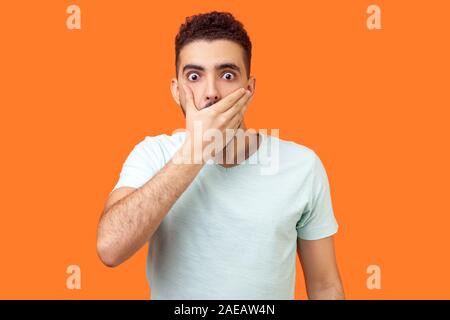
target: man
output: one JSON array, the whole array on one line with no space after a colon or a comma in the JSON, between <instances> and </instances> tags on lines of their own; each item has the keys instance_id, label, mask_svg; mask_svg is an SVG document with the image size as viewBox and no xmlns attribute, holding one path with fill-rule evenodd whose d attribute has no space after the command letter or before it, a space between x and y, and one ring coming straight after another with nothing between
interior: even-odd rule
<instances>
[{"instance_id":1,"label":"man","mask_svg":"<svg viewBox=\"0 0 450 320\"><path fill-rule=\"evenodd\" d=\"M176 77L171 82L171 92L176 103L180 105L186 119L186 130L169 135L149 136L136 145L124 163L119 180L108 198L98 226L97 247L98 255L105 265L115 267L126 260L145 244L149 243L147 274L151 289L152 299L293 299L295 288L295 260L298 252L305 277L307 293L310 299L344 299L344 294L336 262L332 235L337 232L338 226L333 213L327 176L322 163L314 151L304 146L262 133L249 133L243 143L239 143L237 133L247 129L243 117L255 91L255 78L250 76L251 42L241 23L228 13L214 12L188 17L176 36ZM276 173L261 174L262 162L249 163L268 151L270 146L272 159L276 154L278 158ZM207 135L212 131L224 134L214 140L214 150L208 149Z\"/></svg>"}]
</instances>

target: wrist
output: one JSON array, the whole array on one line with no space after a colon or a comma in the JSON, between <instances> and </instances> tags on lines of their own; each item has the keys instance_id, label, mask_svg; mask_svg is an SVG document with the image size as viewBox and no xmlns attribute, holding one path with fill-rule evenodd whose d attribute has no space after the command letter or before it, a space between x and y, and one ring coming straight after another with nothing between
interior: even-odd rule
<instances>
[{"instance_id":1,"label":"wrist","mask_svg":"<svg viewBox=\"0 0 450 320\"><path fill-rule=\"evenodd\" d=\"M190 138L186 138L181 147L177 150L172 159L175 164L181 164L199 166L203 166L204 162L202 158L202 154L195 150L196 148L194 143Z\"/></svg>"}]
</instances>

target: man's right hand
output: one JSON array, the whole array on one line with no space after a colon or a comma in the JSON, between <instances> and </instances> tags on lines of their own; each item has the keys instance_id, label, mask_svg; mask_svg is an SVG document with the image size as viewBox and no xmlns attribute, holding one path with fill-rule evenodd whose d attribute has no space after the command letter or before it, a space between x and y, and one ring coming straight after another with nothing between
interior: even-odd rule
<instances>
[{"instance_id":1,"label":"man's right hand","mask_svg":"<svg viewBox=\"0 0 450 320\"><path fill-rule=\"evenodd\" d=\"M181 84L181 94L185 97L186 127L186 138L184 147L190 150L191 157L188 157L197 163L197 161L205 162L215 155L214 150L221 150L230 142L241 123L244 115L252 97L251 91L241 88L237 89L216 103L199 111L195 105L192 91L187 85ZM222 138L217 140L214 136L220 132ZM227 129L231 129L233 134L226 134ZM214 142L214 146L211 153L211 147L206 147Z\"/></svg>"}]
</instances>

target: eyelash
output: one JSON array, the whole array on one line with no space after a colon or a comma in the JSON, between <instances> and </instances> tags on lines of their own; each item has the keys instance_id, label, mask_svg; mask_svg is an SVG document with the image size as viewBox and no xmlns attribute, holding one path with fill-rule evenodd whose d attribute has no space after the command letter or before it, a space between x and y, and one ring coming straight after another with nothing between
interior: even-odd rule
<instances>
[{"instance_id":1,"label":"eyelash","mask_svg":"<svg viewBox=\"0 0 450 320\"><path fill-rule=\"evenodd\" d=\"M227 71L223 73L222 76L228 73L232 74L233 75L233 79L228 80L231 81L235 79L236 75L237 74L231 71ZM189 81L198 81L196 80L189 80L189 76L193 74L197 74L198 76L200 75L196 72L191 72L186 75L186 76Z\"/></svg>"}]
</instances>

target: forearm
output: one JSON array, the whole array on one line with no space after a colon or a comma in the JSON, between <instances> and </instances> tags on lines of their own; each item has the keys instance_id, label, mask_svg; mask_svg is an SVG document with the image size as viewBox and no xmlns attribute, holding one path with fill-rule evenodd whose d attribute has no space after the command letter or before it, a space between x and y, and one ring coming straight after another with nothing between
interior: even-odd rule
<instances>
[{"instance_id":1,"label":"forearm","mask_svg":"<svg viewBox=\"0 0 450 320\"><path fill-rule=\"evenodd\" d=\"M98 250L103 260L107 265L116 266L130 257L149 240L175 202L191 183L202 168L203 164L177 164L182 155L183 149L188 147L183 145L174 156L160 171L141 187L118 201L108 209L102 216L99 223L97 236Z\"/></svg>"}]
</instances>

